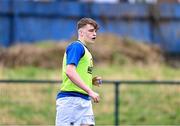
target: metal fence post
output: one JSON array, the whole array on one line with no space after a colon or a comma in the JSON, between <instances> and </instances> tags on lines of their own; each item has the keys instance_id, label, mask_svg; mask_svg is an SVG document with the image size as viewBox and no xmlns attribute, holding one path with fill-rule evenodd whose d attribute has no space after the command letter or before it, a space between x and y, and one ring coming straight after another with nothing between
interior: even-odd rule
<instances>
[{"instance_id":1,"label":"metal fence post","mask_svg":"<svg viewBox=\"0 0 180 126\"><path fill-rule=\"evenodd\" d=\"M119 124L119 86L120 82L115 82L115 108L114 112L115 116L115 126L118 126Z\"/></svg>"}]
</instances>

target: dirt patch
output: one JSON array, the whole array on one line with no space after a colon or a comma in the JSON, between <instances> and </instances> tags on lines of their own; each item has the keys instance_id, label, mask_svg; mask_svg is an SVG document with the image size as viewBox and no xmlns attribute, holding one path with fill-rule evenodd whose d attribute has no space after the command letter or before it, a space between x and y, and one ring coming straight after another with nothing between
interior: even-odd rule
<instances>
[{"instance_id":1,"label":"dirt patch","mask_svg":"<svg viewBox=\"0 0 180 126\"><path fill-rule=\"evenodd\" d=\"M94 53L96 61L100 63L101 62L107 62L113 64L113 63L122 64L128 64L126 63L133 64L140 64L145 65L158 64L163 62L164 61L163 52L156 46L141 42L136 42L133 40L126 38L120 38L113 35L105 34L107 35L101 35L97 38L97 42L96 43L94 48L93 46L93 50L92 52Z\"/></svg>"},{"instance_id":2,"label":"dirt patch","mask_svg":"<svg viewBox=\"0 0 180 126\"><path fill-rule=\"evenodd\" d=\"M93 44L90 48L92 51L94 57L94 61L98 64L115 64L113 63L120 64L137 64L148 65L156 63L157 64L162 63L164 60L163 53L158 47L151 45L146 44L142 42L135 42L132 40L125 38L120 38L116 36L108 34L101 34L103 35L99 35L97 39L95 44ZM12 67L25 66L29 65L34 66L48 68L56 68L61 66L63 56L65 49L68 44L67 42L54 42L50 45L52 46L45 47L41 47L34 45L23 44L10 47L6 49L2 48L0 48L0 65L4 67Z\"/></svg>"},{"instance_id":3,"label":"dirt patch","mask_svg":"<svg viewBox=\"0 0 180 126\"><path fill-rule=\"evenodd\" d=\"M49 48L44 48L33 45L24 44L12 46L12 47L5 49L4 48L1 52L0 50L0 65L4 67L10 67L29 66L33 66L49 68L53 68L59 66L60 63L62 59L66 45L68 44L66 43L58 43L54 44Z\"/></svg>"}]
</instances>

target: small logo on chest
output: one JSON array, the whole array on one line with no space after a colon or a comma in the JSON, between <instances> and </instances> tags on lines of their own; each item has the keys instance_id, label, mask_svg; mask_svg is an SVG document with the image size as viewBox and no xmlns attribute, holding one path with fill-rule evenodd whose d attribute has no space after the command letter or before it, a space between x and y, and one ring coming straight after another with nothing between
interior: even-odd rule
<instances>
[{"instance_id":1,"label":"small logo on chest","mask_svg":"<svg viewBox=\"0 0 180 126\"><path fill-rule=\"evenodd\" d=\"M94 68L89 66L88 69L88 71L86 71L90 74L92 74L93 69Z\"/></svg>"}]
</instances>

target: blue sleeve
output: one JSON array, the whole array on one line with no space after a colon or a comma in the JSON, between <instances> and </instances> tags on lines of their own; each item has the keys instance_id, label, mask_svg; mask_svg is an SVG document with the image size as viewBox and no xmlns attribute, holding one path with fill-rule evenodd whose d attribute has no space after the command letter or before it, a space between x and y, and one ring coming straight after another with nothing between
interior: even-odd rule
<instances>
[{"instance_id":1,"label":"blue sleeve","mask_svg":"<svg viewBox=\"0 0 180 126\"><path fill-rule=\"evenodd\" d=\"M82 45L78 42L74 42L68 46L66 50L66 57L67 55L66 59L67 57L66 62L67 60L66 65L70 64L74 64L77 68L77 66L79 62L79 61L84 54L85 52L83 45Z\"/></svg>"}]
</instances>

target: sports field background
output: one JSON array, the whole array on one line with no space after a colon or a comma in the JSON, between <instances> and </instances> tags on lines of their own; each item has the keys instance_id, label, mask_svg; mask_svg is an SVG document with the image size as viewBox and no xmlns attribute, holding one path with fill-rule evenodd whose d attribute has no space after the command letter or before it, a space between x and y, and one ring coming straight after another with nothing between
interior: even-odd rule
<instances>
[{"instance_id":1,"label":"sports field background","mask_svg":"<svg viewBox=\"0 0 180 126\"><path fill-rule=\"evenodd\" d=\"M158 4L146 4L145 0L141 0L141 3L133 4L122 3L110 4L101 4L93 2L84 3L52 0L19 0L18 2L14 0L0 0L0 45L0 79L16 79L61 80L61 72L62 60L65 48L73 40L77 40L75 31L76 23L80 17L84 16L93 17L100 25L100 29L95 44L89 47L93 55L95 68L94 69L94 76L98 75L102 76L103 80L180 80L180 45L179 41L180 35L179 27L180 15L180 7L177 2L178 0L157 0ZM131 85L121 84L119 88L120 93L119 122L122 125L180 125L180 85L165 85L141 84ZM60 84L38 84L18 83L14 84L0 83L0 125L26 125L54 125L55 119L55 105L56 95L59 89ZM97 126L106 125L113 125L114 121L114 98L115 90L113 84L102 84L101 88L94 87L94 90L100 94L101 100L99 104L93 104ZM171 3L162 3L166 1Z\"/></svg>"},{"instance_id":2,"label":"sports field background","mask_svg":"<svg viewBox=\"0 0 180 126\"><path fill-rule=\"evenodd\" d=\"M154 124L163 125L167 124L172 125L176 125L180 123L180 111L179 107L180 103L179 101L180 95L180 87L175 85L120 85L120 123L125 125L130 124ZM0 121L2 125L8 124L39 125L54 125L55 113L55 98L58 91L59 84L52 85L50 84L1 84L0 87L1 94L0 95L0 109L1 107L0 116L1 116ZM150 78L155 79L176 80L179 78L180 72L178 69L174 69L167 66L156 66L136 67L132 66L106 66L100 67L100 65L96 71L95 69L95 74L99 74L103 76L104 79L108 79L112 80L117 79L124 79L129 80L136 79L145 80ZM101 94L101 102L98 104L94 104L94 109L96 117L96 121L97 125L106 125L104 124L112 125L114 122L114 86L111 84L106 84L101 87L94 89ZM47 69L31 67L22 67L24 68L8 69L0 69L1 77L8 78L28 78L30 77L36 79L40 77L42 79L58 79L59 77L60 71L56 69Z\"/></svg>"},{"instance_id":3,"label":"sports field background","mask_svg":"<svg viewBox=\"0 0 180 126\"><path fill-rule=\"evenodd\" d=\"M97 38L96 45L91 47L94 57L95 64L94 75L100 75L105 80L179 80L180 68L172 64L169 64L165 58L162 51L155 46L138 43L126 38L119 38L113 35L104 34ZM142 124L157 125L176 125L180 124L180 85L145 85L141 84L131 85L122 84L119 88L120 92L120 120L120 124L125 125L137 124L138 125ZM55 119L55 100L60 84L5 84L0 84L0 125L54 125ZM2 50L0 53L1 60L0 64L0 79L26 79L57 80L61 80L61 66L62 58L66 44L61 42L55 44L47 42L44 42L33 45L18 45ZM93 104L97 125L113 125L114 121L114 84L102 84L101 88L94 88L100 95L102 101L98 104ZM99 49L101 47L103 51Z\"/></svg>"}]
</instances>

